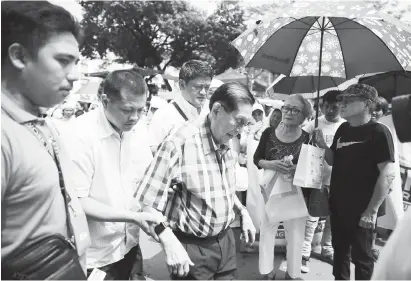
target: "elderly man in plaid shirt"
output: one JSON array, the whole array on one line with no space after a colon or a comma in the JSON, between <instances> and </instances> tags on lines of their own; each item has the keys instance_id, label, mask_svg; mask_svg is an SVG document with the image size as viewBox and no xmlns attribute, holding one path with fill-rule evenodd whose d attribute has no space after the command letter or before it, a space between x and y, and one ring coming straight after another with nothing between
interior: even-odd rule
<instances>
[{"instance_id":1,"label":"elderly man in plaid shirt","mask_svg":"<svg viewBox=\"0 0 411 281\"><path fill-rule=\"evenodd\" d=\"M144 205L146 210L163 213L168 220L154 227L154 231L166 252L166 262L173 279L234 279L236 271L236 248L234 235L229 226L238 211L242 219L242 236L246 243L253 243L255 238L255 230L248 212L235 195L235 161L233 153L227 145L230 140L241 132L242 128L250 123L252 110L255 99L247 88L234 82L221 85L211 97L209 107L211 112L206 116L189 122L171 131L159 148L151 164L137 189L135 196ZM173 184L177 187L172 197L168 197L169 186Z\"/></svg>"}]
</instances>

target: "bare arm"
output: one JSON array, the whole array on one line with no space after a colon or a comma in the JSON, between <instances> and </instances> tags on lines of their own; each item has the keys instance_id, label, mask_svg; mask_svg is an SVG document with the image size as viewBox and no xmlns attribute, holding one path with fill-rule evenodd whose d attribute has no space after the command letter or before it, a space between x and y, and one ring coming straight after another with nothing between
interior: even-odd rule
<instances>
[{"instance_id":1,"label":"bare arm","mask_svg":"<svg viewBox=\"0 0 411 281\"><path fill-rule=\"evenodd\" d=\"M84 198L79 198L82 205L84 211L86 215L98 221L113 222L133 222L135 218L135 212L128 211L120 209L115 208L106 204L99 202L93 198L87 197L82 197Z\"/></svg>"},{"instance_id":2,"label":"bare arm","mask_svg":"<svg viewBox=\"0 0 411 281\"><path fill-rule=\"evenodd\" d=\"M369 214L377 214L378 209L388 194L392 187L392 183L395 178L395 163L389 161L378 164L378 168L380 172L373 194L367 208L365 212Z\"/></svg>"}]
</instances>

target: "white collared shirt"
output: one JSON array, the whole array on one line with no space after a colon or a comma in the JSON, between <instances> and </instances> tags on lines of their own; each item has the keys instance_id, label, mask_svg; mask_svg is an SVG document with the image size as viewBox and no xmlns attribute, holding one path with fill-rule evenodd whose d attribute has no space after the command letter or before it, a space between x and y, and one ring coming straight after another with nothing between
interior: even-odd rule
<instances>
[{"instance_id":1,"label":"white collared shirt","mask_svg":"<svg viewBox=\"0 0 411 281\"><path fill-rule=\"evenodd\" d=\"M120 209L126 210L135 209L130 203L137 183L142 177L152 158L148 140L148 134L144 122L139 122L131 131L123 133L121 138L108 121L102 107L79 117L73 121L70 136L67 135L67 146L75 167L72 175L75 188L78 197L90 197L104 204ZM91 239L91 246L87 252L87 267L92 268L105 266L123 259L130 249L138 244L138 227L134 224L129 224L118 222L103 222L94 220L88 217L88 221Z\"/></svg>"},{"instance_id":2,"label":"white collared shirt","mask_svg":"<svg viewBox=\"0 0 411 281\"><path fill-rule=\"evenodd\" d=\"M151 146L158 146L165 138L170 131L174 127L180 126L186 122L186 121L177 110L171 101L170 103L158 109L154 114L151 120L149 127L149 132L150 136ZM193 120L197 119L200 115L197 109L193 106L181 95L174 100L178 105L189 120Z\"/></svg>"}]
</instances>

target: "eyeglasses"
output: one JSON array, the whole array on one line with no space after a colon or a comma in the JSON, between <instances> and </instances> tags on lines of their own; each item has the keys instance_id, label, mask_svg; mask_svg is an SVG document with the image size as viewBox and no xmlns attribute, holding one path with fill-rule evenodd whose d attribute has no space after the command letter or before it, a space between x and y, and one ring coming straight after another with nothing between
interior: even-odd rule
<instances>
[{"instance_id":1,"label":"eyeglasses","mask_svg":"<svg viewBox=\"0 0 411 281\"><path fill-rule=\"evenodd\" d=\"M244 127L252 125L252 122L248 120L241 118L238 119L233 117L232 116L229 112L227 108L222 104L220 105L223 107L227 114L231 116L234 120L236 122L236 126L240 128L244 128Z\"/></svg>"},{"instance_id":2,"label":"eyeglasses","mask_svg":"<svg viewBox=\"0 0 411 281\"><path fill-rule=\"evenodd\" d=\"M282 106L281 109L281 111L285 114L290 113L290 115L297 115L302 111L296 108L291 108L286 106Z\"/></svg>"}]
</instances>

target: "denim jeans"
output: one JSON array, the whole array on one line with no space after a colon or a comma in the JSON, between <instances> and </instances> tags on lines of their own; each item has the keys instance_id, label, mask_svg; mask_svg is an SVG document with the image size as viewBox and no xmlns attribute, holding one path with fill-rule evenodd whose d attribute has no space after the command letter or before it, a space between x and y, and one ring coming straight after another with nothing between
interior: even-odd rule
<instances>
[{"instance_id":1,"label":"denim jeans","mask_svg":"<svg viewBox=\"0 0 411 281\"><path fill-rule=\"evenodd\" d=\"M318 217L310 217L306 220L305 231L305 235L303 249L303 258L308 261L311 255L313 238L315 234L315 231L318 225L319 219ZM326 256L328 255L332 255L333 253L332 240L330 220L330 217L327 217L322 235L321 246L322 247L321 254Z\"/></svg>"}]
</instances>

